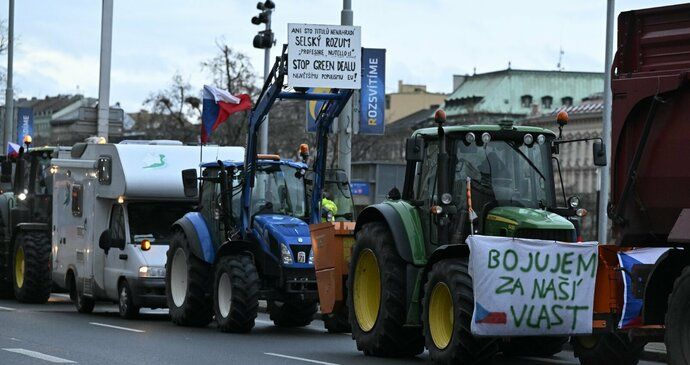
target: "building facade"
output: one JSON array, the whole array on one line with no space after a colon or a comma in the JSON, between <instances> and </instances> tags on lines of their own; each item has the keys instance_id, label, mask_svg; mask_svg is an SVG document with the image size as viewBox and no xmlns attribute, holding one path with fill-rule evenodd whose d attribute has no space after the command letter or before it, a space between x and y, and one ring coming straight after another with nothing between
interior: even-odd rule
<instances>
[{"instance_id":1,"label":"building facade","mask_svg":"<svg viewBox=\"0 0 690 365\"><path fill-rule=\"evenodd\" d=\"M403 81L398 81L398 92L386 94L385 101L385 121L386 125L406 117L420 110L429 108L432 105L439 105L443 103L448 94L427 92L426 85L403 84Z\"/></svg>"}]
</instances>

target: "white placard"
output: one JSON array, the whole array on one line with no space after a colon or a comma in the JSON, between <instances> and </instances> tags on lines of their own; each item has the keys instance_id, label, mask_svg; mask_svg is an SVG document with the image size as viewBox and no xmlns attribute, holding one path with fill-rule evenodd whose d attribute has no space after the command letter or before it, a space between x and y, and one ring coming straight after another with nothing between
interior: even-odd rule
<instances>
[{"instance_id":1,"label":"white placard","mask_svg":"<svg viewBox=\"0 0 690 365\"><path fill-rule=\"evenodd\" d=\"M288 84L292 87L316 87L350 89L360 89L361 69L361 30L359 26L318 25L312 24L299 24L289 23L288 28Z\"/></svg>"},{"instance_id":2,"label":"white placard","mask_svg":"<svg viewBox=\"0 0 690 365\"><path fill-rule=\"evenodd\" d=\"M475 304L471 327L473 334L483 336L517 336L587 334L592 333L593 304L598 255L596 242L578 243L569 243L531 239L516 239L508 237L494 237L474 235L467 238L470 249L469 271L473 279Z\"/></svg>"}]
</instances>

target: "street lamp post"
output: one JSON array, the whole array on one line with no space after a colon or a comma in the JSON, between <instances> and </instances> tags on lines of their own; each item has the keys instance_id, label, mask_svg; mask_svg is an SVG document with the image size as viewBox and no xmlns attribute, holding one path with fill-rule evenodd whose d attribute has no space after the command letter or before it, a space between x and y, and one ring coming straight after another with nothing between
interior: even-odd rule
<instances>
[{"instance_id":1,"label":"street lamp post","mask_svg":"<svg viewBox=\"0 0 690 365\"><path fill-rule=\"evenodd\" d=\"M255 16L251 20L253 24L258 25L265 23L265 30L261 31L254 37L253 44L254 47L260 49L264 49L264 81L268 78L270 67L270 50L274 43L274 35L271 29L271 19L272 13L275 7L275 3L271 0L267 0L264 2L257 2L257 9L262 12ZM269 117L267 113L264 123L260 127L259 149L261 153L266 154L268 151L268 133Z\"/></svg>"},{"instance_id":2,"label":"street lamp post","mask_svg":"<svg viewBox=\"0 0 690 365\"><path fill-rule=\"evenodd\" d=\"M6 146L8 142L13 141L14 113L13 86L13 61L14 29L14 0L9 0L8 39L7 49L8 53L7 63L7 79L5 111L5 121L3 139L3 145Z\"/></svg>"}]
</instances>

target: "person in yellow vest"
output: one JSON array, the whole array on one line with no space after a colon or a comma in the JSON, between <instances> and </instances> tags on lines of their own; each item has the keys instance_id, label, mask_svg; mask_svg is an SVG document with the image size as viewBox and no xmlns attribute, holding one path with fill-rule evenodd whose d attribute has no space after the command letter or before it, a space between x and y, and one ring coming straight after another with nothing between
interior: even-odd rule
<instances>
[{"instance_id":1,"label":"person in yellow vest","mask_svg":"<svg viewBox=\"0 0 690 365\"><path fill-rule=\"evenodd\" d=\"M323 190L321 205L322 219L323 222L331 222L335 221L335 216L338 210L337 206L332 199L332 195L328 190Z\"/></svg>"}]
</instances>

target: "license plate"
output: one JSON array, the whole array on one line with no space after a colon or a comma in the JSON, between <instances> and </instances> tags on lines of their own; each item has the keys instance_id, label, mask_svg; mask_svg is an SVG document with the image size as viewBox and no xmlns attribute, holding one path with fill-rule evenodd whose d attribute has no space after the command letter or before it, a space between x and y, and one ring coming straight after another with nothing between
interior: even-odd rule
<instances>
[{"instance_id":1,"label":"license plate","mask_svg":"<svg viewBox=\"0 0 690 365\"><path fill-rule=\"evenodd\" d=\"M303 251L299 251L297 257L297 261L301 263L305 263L306 261L306 253Z\"/></svg>"}]
</instances>

